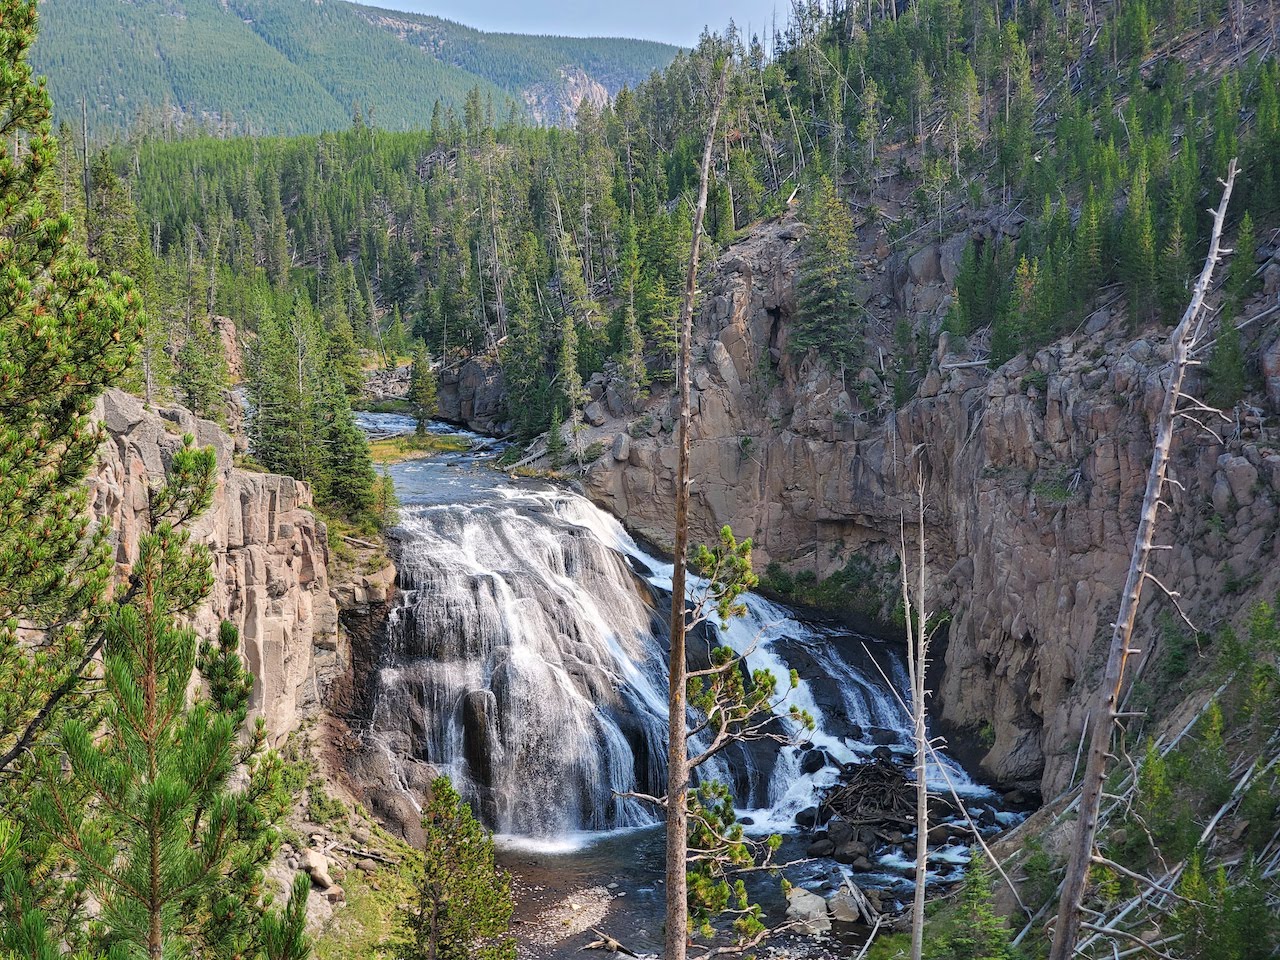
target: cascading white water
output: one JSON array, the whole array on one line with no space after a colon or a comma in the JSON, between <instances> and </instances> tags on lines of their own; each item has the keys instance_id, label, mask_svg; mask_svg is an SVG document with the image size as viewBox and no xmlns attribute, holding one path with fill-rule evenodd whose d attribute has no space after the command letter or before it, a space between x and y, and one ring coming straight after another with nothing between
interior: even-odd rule
<instances>
[{"instance_id":1,"label":"cascading white water","mask_svg":"<svg viewBox=\"0 0 1280 960\"><path fill-rule=\"evenodd\" d=\"M388 621L388 642L374 680L371 736L447 772L499 833L546 839L657 822L654 809L624 793L663 793L666 717L666 615L673 567L642 550L616 520L572 492L550 484L509 480L466 454L401 464L392 471L402 504L399 604ZM737 750L723 755L706 774L730 782L758 829L786 829L821 787L836 781L840 766L876 748L857 733L875 730L876 742L905 748L910 736L903 709L881 672L900 690L906 687L903 664L886 646L831 626L809 623L781 605L748 595L746 616L729 624L716 641L750 651L750 668L769 667L783 683L794 665L802 681L789 700L810 711L818 725L804 747ZM956 766L950 776L964 791L983 792ZM806 762L820 749L821 764Z\"/></svg>"}]
</instances>

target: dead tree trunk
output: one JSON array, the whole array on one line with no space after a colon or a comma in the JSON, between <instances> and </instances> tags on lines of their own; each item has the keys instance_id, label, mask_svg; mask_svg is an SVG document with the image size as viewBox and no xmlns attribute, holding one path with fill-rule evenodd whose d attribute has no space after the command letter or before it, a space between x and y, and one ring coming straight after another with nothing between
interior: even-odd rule
<instances>
[{"instance_id":1,"label":"dead tree trunk","mask_svg":"<svg viewBox=\"0 0 1280 960\"><path fill-rule=\"evenodd\" d=\"M1101 797L1112 733L1126 681L1126 666L1133 651L1131 644L1145 581L1155 578L1148 572L1159 508L1163 501L1175 423L1180 416L1196 420L1190 410L1208 409L1195 400L1187 410L1178 408L1181 401L1189 398L1181 391L1185 376L1192 363L1191 353L1200 333L1204 301L1220 252L1221 233L1236 174L1236 161L1232 159L1214 221L1208 255L1189 304L1171 339L1173 351L1166 395L1156 421L1155 442L1136 539L1118 613L1113 628L1109 657L1093 728L1081 792L1078 825L1062 890L1050 960L1072 960L1081 922L1081 911L1089 868L1093 858Z\"/></svg>"},{"instance_id":2,"label":"dead tree trunk","mask_svg":"<svg viewBox=\"0 0 1280 960\"><path fill-rule=\"evenodd\" d=\"M687 793L689 769L686 733L686 559L688 539L690 390L692 318L696 289L699 248L707 202L709 170L728 69L727 64L721 65L706 136L681 315L679 378L680 409L675 517L675 539L670 628L668 785L666 809L666 897L665 960L685 960L687 954L688 902L687 879Z\"/></svg>"},{"instance_id":3,"label":"dead tree trunk","mask_svg":"<svg viewBox=\"0 0 1280 960\"><path fill-rule=\"evenodd\" d=\"M918 583L914 612L910 595L904 520L901 541L903 603L907 634L909 678L911 689L911 714L915 752L916 800L916 847L915 886L912 915L911 960L922 960L923 944L928 842L928 789L926 780L927 760L930 745L928 741L925 702L925 675L927 670L929 638L928 616L925 606L925 560L924 479L921 471L917 476L917 509Z\"/></svg>"}]
</instances>

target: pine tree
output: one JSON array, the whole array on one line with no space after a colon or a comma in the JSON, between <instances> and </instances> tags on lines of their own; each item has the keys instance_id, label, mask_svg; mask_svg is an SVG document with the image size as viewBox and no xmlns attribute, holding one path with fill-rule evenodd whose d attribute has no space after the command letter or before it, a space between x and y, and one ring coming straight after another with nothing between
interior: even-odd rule
<instances>
[{"instance_id":1,"label":"pine tree","mask_svg":"<svg viewBox=\"0 0 1280 960\"><path fill-rule=\"evenodd\" d=\"M547 455L551 469L558 469L563 466L566 450L566 446L563 435L563 424L559 406L553 408L547 435Z\"/></svg>"},{"instance_id":2,"label":"pine tree","mask_svg":"<svg viewBox=\"0 0 1280 960\"><path fill-rule=\"evenodd\" d=\"M404 936L397 952L400 960L515 960L515 943L508 933L512 910L509 875L496 869L493 840L445 776L433 780L431 798L421 820L425 834L423 872L417 911L409 916Z\"/></svg>"},{"instance_id":3,"label":"pine tree","mask_svg":"<svg viewBox=\"0 0 1280 960\"><path fill-rule=\"evenodd\" d=\"M1251 213L1246 212L1238 230L1231 261L1224 284L1224 290L1227 300L1224 312L1224 317L1234 318L1239 316L1247 299L1252 295L1259 285L1259 278L1255 277L1256 269L1256 241L1254 223Z\"/></svg>"},{"instance_id":4,"label":"pine tree","mask_svg":"<svg viewBox=\"0 0 1280 960\"><path fill-rule=\"evenodd\" d=\"M227 386L225 354L221 338L204 318L198 317L193 320L176 355L175 383L182 403L198 415L222 421L224 415L222 390Z\"/></svg>"},{"instance_id":5,"label":"pine tree","mask_svg":"<svg viewBox=\"0 0 1280 960\"><path fill-rule=\"evenodd\" d=\"M364 387L365 379L359 351L349 319L344 312L336 317L329 331L326 351L329 364L337 373L349 398L359 397Z\"/></svg>"},{"instance_id":6,"label":"pine tree","mask_svg":"<svg viewBox=\"0 0 1280 960\"><path fill-rule=\"evenodd\" d=\"M1156 250L1153 224L1147 189L1148 177L1145 163L1140 160L1134 171L1126 209L1121 230L1121 278L1125 283L1131 319L1136 323L1146 319L1153 307L1156 275Z\"/></svg>"},{"instance_id":7,"label":"pine tree","mask_svg":"<svg viewBox=\"0 0 1280 960\"><path fill-rule=\"evenodd\" d=\"M523 275L519 274L511 281L508 299L508 335L501 347L500 355L507 388L507 407L518 435L524 439L530 439L545 429L547 414L545 355L542 334L529 284Z\"/></svg>"},{"instance_id":8,"label":"pine tree","mask_svg":"<svg viewBox=\"0 0 1280 960\"><path fill-rule=\"evenodd\" d=\"M416 431L420 435L425 433L427 424L436 411L437 403L437 381L431 365L430 355L424 342L419 342L414 354L410 377L409 400L413 406L416 420Z\"/></svg>"},{"instance_id":9,"label":"pine tree","mask_svg":"<svg viewBox=\"0 0 1280 960\"><path fill-rule=\"evenodd\" d=\"M1205 369L1208 382L1207 398L1210 403L1223 410L1230 410L1242 399L1246 391L1245 359L1239 332L1232 314L1224 313L1221 318L1218 333Z\"/></svg>"},{"instance_id":10,"label":"pine tree","mask_svg":"<svg viewBox=\"0 0 1280 960\"><path fill-rule=\"evenodd\" d=\"M636 312L636 294L640 279L640 259L634 222L628 218L624 224L620 262L623 299L621 333L618 355L620 371L628 398L633 403L637 402L641 391L648 383L648 372L644 360L644 342Z\"/></svg>"},{"instance_id":11,"label":"pine tree","mask_svg":"<svg viewBox=\"0 0 1280 960\"><path fill-rule=\"evenodd\" d=\"M959 911L953 931L931 953L933 960L1010 960L1013 956L1008 927L1003 918L996 912L988 867L981 855L975 855L967 866L960 896Z\"/></svg>"},{"instance_id":12,"label":"pine tree","mask_svg":"<svg viewBox=\"0 0 1280 960\"><path fill-rule=\"evenodd\" d=\"M978 138L978 114L980 102L976 75L968 58L960 55L956 60L948 76L946 99L947 138L951 148L955 176L960 177L962 159L965 153L972 148Z\"/></svg>"},{"instance_id":13,"label":"pine tree","mask_svg":"<svg viewBox=\"0 0 1280 960\"><path fill-rule=\"evenodd\" d=\"M37 32L35 0L0 0L0 42L6 50L6 76L0 87L0 109L9 135L0 165L0 230L7 246L0 277L0 535L0 771L37 748L46 729L76 697L67 698L94 654L101 601L113 568L106 525L92 526L86 512L87 488L84 483L104 434L90 419L95 400L129 365L138 336L140 303L131 285L121 275L104 276L73 240L71 216L60 213L54 176L58 165L58 143L49 130L50 103L42 85L34 82L26 56ZM45 642L33 647L18 643L19 623L27 631L39 631Z\"/></svg>"},{"instance_id":14,"label":"pine tree","mask_svg":"<svg viewBox=\"0 0 1280 960\"><path fill-rule=\"evenodd\" d=\"M378 496L375 486L377 481L366 437L357 424L346 395L333 374L323 377L321 392L317 399L318 435L322 450L317 480L318 498L321 503L353 522L377 527L376 507Z\"/></svg>"},{"instance_id":15,"label":"pine tree","mask_svg":"<svg viewBox=\"0 0 1280 960\"><path fill-rule=\"evenodd\" d=\"M399 364L399 360L407 352L407 336L398 305L393 307L391 320L382 338L384 354L384 361L387 369L395 369Z\"/></svg>"},{"instance_id":16,"label":"pine tree","mask_svg":"<svg viewBox=\"0 0 1280 960\"><path fill-rule=\"evenodd\" d=\"M581 461L581 408L586 398L578 365L578 330L572 313L565 313L561 320L561 335L557 371L557 381L562 402L569 412L569 421L573 447L577 458Z\"/></svg>"},{"instance_id":17,"label":"pine tree","mask_svg":"<svg viewBox=\"0 0 1280 960\"><path fill-rule=\"evenodd\" d=\"M1023 256L1020 260L1014 276L1014 288L1008 308L1000 313L993 326L990 361L992 367L998 367L1035 342L1040 291L1039 262Z\"/></svg>"},{"instance_id":18,"label":"pine tree","mask_svg":"<svg viewBox=\"0 0 1280 960\"><path fill-rule=\"evenodd\" d=\"M855 300L856 288L854 276L855 238L853 221L828 176L819 175L813 183L811 196L806 206L807 227L797 288L797 316L790 335L790 346L797 353L820 347L821 355L837 368L856 365L862 356L862 337L856 319L861 309Z\"/></svg>"},{"instance_id":19,"label":"pine tree","mask_svg":"<svg viewBox=\"0 0 1280 960\"><path fill-rule=\"evenodd\" d=\"M1159 314L1166 323L1176 323L1186 306L1190 291L1190 279L1192 266L1188 248L1182 230L1181 222L1174 220L1166 246L1161 255L1157 276Z\"/></svg>"},{"instance_id":20,"label":"pine tree","mask_svg":"<svg viewBox=\"0 0 1280 960\"><path fill-rule=\"evenodd\" d=\"M1072 264L1072 281L1078 308L1084 311L1094 300L1104 280L1103 259L1103 229L1101 204L1091 184L1082 206L1074 237Z\"/></svg>"},{"instance_id":21,"label":"pine tree","mask_svg":"<svg viewBox=\"0 0 1280 960\"><path fill-rule=\"evenodd\" d=\"M176 625L176 616L200 603L213 585L209 549L192 546L184 524L204 511L212 501L216 463L212 449L197 451L188 436L172 459L169 478L152 496L148 532L142 535L125 602L115 609L104 627L102 713L91 722L75 716L63 722L58 740L62 755L44 757L41 787L31 800L31 820L62 849L79 879L102 907L91 935L99 949L159 959L199 943L209 956L232 957L254 948L264 905L261 896L262 868L276 850L272 824L284 807L271 785L271 759L257 756L266 737L261 721L247 749L240 746L237 733L246 716L251 680L236 653L237 631L225 624L217 644L198 645L193 630ZM197 666L205 673L210 693L188 704L188 683ZM229 786L235 766L249 763L250 787L237 792Z\"/></svg>"},{"instance_id":22,"label":"pine tree","mask_svg":"<svg viewBox=\"0 0 1280 960\"><path fill-rule=\"evenodd\" d=\"M1225 410L1233 408L1245 395L1247 382L1245 357L1241 338L1237 325L1244 303L1257 287L1259 279L1254 276L1256 268L1256 242L1252 215L1247 212L1240 223L1233 253L1224 284L1225 302L1220 319L1218 333L1205 368L1208 384L1207 399L1214 405Z\"/></svg>"}]
</instances>

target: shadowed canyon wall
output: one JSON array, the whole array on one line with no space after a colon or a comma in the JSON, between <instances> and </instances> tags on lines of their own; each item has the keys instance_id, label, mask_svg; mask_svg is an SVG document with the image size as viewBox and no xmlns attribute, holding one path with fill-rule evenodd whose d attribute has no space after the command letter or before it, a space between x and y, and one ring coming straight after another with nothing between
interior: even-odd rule
<instances>
[{"instance_id":1,"label":"shadowed canyon wall","mask_svg":"<svg viewBox=\"0 0 1280 960\"><path fill-rule=\"evenodd\" d=\"M884 561L895 554L901 515L913 513L917 468L925 478L931 608L953 615L936 712L952 726L994 735L982 765L1004 783L1038 781L1048 796L1069 782L1090 692L1098 680L1128 563L1151 452L1151 421L1162 399L1166 330L1129 334L1124 316L1104 309L1073 336L992 372L958 341L943 334L916 397L899 409L864 409L859 398L886 394L874 346L866 368L834 376L814 353L798 357L786 346L803 225L788 220L768 225L726 251L712 271L696 330L691 464L693 536L707 542L724 523L755 541L758 570L771 560L826 576L857 555ZM1159 554L1156 571L1202 630L1259 599L1273 599L1279 586L1280 452L1269 411L1256 409L1229 426L1223 443L1189 425L1181 431L1174 453L1174 513L1160 533L1172 549ZM673 399L662 395L616 435L610 452L588 472L587 492L634 530L660 544L671 542L676 456ZM861 282L868 323L891 332L895 316L944 314L966 235L901 258L867 244ZM1149 585L1140 645L1153 649L1157 616L1170 608ZM1280 333L1273 324L1263 335L1264 359ZM1277 276L1269 276L1267 302L1274 301ZM979 224L974 233L990 237L996 226Z\"/></svg>"}]
</instances>

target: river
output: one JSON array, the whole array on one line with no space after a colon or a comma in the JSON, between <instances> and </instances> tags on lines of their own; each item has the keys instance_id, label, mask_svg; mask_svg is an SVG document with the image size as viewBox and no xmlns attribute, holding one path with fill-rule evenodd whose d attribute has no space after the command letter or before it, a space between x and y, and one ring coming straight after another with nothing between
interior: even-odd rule
<instances>
[{"instance_id":1,"label":"river","mask_svg":"<svg viewBox=\"0 0 1280 960\"><path fill-rule=\"evenodd\" d=\"M366 743L396 758L412 757L448 774L498 836L504 860L516 873L524 955L535 957L572 956L583 941L555 942L576 920L604 903L603 924L633 949L652 950L660 944L662 843L658 812L626 793L662 794L665 784L667 614L673 566L636 542L618 521L563 485L511 476L493 468L499 448L478 436L436 424L432 430L466 436L474 449L390 466L402 508L398 529L400 591L377 662ZM795 818L814 806L820 791L838 781L842 765L866 761L878 748L903 757L910 752L910 726L898 692L908 687L899 647L750 594L745 615L690 645L725 644L749 653L750 669L769 668L782 682L794 668L801 680L779 713L796 704L814 716L815 728L800 745L758 744L725 752L704 774L732 784L749 834L784 833L783 857L803 856L807 842ZM885 843L855 880L898 900L910 893L910 864L901 847ZM929 769L931 788L946 793L949 781L972 808L1011 822L1012 815L994 810L995 795L948 759L946 770ZM787 871L791 881L829 894L852 870L832 860L814 859ZM931 852L931 875L940 882L955 876L968 851L953 845ZM412 429L412 419L384 414L361 414L366 430ZM785 908L772 880L754 887L774 916Z\"/></svg>"}]
</instances>

